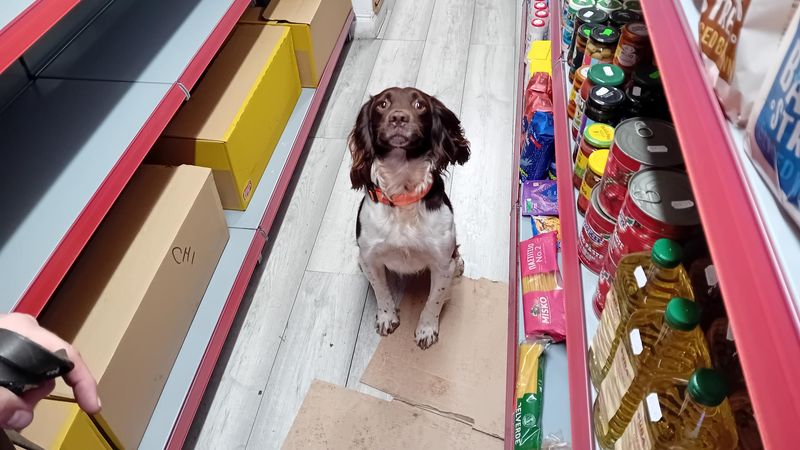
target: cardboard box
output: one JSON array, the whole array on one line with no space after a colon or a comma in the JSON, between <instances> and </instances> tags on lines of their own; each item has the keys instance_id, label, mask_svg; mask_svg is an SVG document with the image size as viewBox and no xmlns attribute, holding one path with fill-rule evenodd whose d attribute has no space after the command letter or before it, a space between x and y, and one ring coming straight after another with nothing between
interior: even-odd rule
<instances>
[{"instance_id":1,"label":"cardboard box","mask_svg":"<svg viewBox=\"0 0 800 450\"><path fill-rule=\"evenodd\" d=\"M204 293L228 239L228 231L210 169L191 166L169 167L144 165L140 168L104 220L39 318L40 323L74 345L79 350L97 381L104 410L94 418L115 445L121 448L137 448ZM71 401L73 391L59 379L52 395Z\"/></svg>"},{"instance_id":2,"label":"cardboard box","mask_svg":"<svg viewBox=\"0 0 800 450\"><path fill-rule=\"evenodd\" d=\"M106 440L101 432L88 415L81 410L77 404L70 402L51 400L46 399L38 403L34 411L34 421L20 433L21 437L26 440L26 446L17 448L29 448L35 446L48 450L109 450L113 448Z\"/></svg>"},{"instance_id":3,"label":"cardboard box","mask_svg":"<svg viewBox=\"0 0 800 450\"><path fill-rule=\"evenodd\" d=\"M551 54L552 48L551 41L547 40L540 40L532 42L527 55L527 59L529 71L528 78L532 77L535 72L545 72L552 75L552 65Z\"/></svg>"},{"instance_id":4,"label":"cardboard box","mask_svg":"<svg viewBox=\"0 0 800 450\"><path fill-rule=\"evenodd\" d=\"M288 28L247 25L238 25L195 89L191 97L176 115L150 153L149 162L161 164L191 164L212 168L223 208L242 210L246 209L299 97L301 87L292 45L292 38Z\"/></svg>"},{"instance_id":5,"label":"cardboard box","mask_svg":"<svg viewBox=\"0 0 800 450\"><path fill-rule=\"evenodd\" d=\"M291 30L294 42L296 57L300 74L301 83L303 87L317 87L320 79L352 7L351 0L272 0L264 9L262 17L268 24L288 26Z\"/></svg>"}]
</instances>

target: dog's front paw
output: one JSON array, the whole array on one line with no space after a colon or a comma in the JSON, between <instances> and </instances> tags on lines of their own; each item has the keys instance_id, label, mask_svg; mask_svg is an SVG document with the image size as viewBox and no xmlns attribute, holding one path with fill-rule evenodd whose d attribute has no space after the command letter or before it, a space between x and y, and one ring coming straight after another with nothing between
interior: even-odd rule
<instances>
[{"instance_id":1,"label":"dog's front paw","mask_svg":"<svg viewBox=\"0 0 800 450\"><path fill-rule=\"evenodd\" d=\"M397 315L396 311L392 310L387 312L379 311L376 317L376 331L382 336L386 336L392 333L399 326L400 322L399 318Z\"/></svg>"},{"instance_id":2,"label":"dog's front paw","mask_svg":"<svg viewBox=\"0 0 800 450\"><path fill-rule=\"evenodd\" d=\"M438 342L439 335L438 328L438 324L433 325L427 324L428 325L419 324L415 332L415 339L417 344L422 350L426 350L436 343Z\"/></svg>"}]
</instances>

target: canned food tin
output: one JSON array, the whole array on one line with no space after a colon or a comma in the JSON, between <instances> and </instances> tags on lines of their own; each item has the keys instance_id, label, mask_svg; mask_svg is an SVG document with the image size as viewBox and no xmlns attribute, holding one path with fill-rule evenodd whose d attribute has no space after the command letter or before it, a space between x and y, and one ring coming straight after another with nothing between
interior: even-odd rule
<instances>
[{"instance_id":1,"label":"canned food tin","mask_svg":"<svg viewBox=\"0 0 800 450\"><path fill-rule=\"evenodd\" d=\"M604 260L608 249L608 244L615 227L615 220L603 211L598 201L599 190L596 186L592 192L590 203L586 211L584 224L578 239L579 258L584 265L592 272L596 274L600 272Z\"/></svg>"},{"instance_id":2,"label":"canned food tin","mask_svg":"<svg viewBox=\"0 0 800 450\"><path fill-rule=\"evenodd\" d=\"M657 239L666 238L681 241L691 237L697 230L700 222L698 213L688 177L685 173L671 170L653 170L640 171L630 179L629 189L608 246L608 251L602 267L597 288L593 298L595 312L599 314L603 310L607 293L614 280L619 262L624 255L650 250Z\"/></svg>"},{"instance_id":3,"label":"canned food tin","mask_svg":"<svg viewBox=\"0 0 800 450\"><path fill-rule=\"evenodd\" d=\"M637 117L625 120L616 127L608 164L602 180L599 201L605 211L613 217L617 216L625 199L629 180L639 170L647 168L667 168L682 165L682 157L677 137L673 125L663 120Z\"/></svg>"}]
</instances>

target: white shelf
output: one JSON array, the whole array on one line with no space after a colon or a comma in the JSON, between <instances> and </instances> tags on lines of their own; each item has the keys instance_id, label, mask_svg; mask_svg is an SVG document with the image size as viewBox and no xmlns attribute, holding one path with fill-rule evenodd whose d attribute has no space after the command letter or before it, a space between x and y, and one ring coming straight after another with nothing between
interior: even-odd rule
<instances>
[{"instance_id":1,"label":"white shelf","mask_svg":"<svg viewBox=\"0 0 800 450\"><path fill-rule=\"evenodd\" d=\"M42 73L43 77L58 78L172 83L177 81L217 26L220 20L237 0L131 0L113 2L75 39L67 47Z\"/></svg>"},{"instance_id":2,"label":"white shelf","mask_svg":"<svg viewBox=\"0 0 800 450\"><path fill-rule=\"evenodd\" d=\"M24 11L34 3L34 0L3 0L0 4L0 30L3 30L7 25L13 21Z\"/></svg>"},{"instance_id":3,"label":"white shelf","mask_svg":"<svg viewBox=\"0 0 800 450\"><path fill-rule=\"evenodd\" d=\"M38 80L0 114L0 136L5 160L0 167L0 197L3 207L3 216L0 228L0 312L10 311L50 257L53 251L98 190L103 182L170 88L168 84Z\"/></svg>"}]
</instances>

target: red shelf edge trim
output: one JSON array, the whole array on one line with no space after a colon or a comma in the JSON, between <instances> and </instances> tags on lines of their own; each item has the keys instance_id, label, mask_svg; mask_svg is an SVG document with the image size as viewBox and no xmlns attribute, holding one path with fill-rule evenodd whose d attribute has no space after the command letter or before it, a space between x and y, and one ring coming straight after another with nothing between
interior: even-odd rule
<instances>
[{"instance_id":1,"label":"red shelf edge trim","mask_svg":"<svg viewBox=\"0 0 800 450\"><path fill-rule=\"evenodd\" d=\"M795 322L796 315L759 212L740 165L751 163L739 159L715 95L707 80L699 53L679 5L674 1L642 2L656 56L661 62L660 67L669 105L676 114L673 118L696 199L712 257L715 264L726 308L737 342L737 346L765 448L793 448L800 439L800 387L795 381L800 369L800 360L796 356L800 348L800 335Z\"/></svg>"},{"instance_id":2,"label":"red shelf edge trim","mask_svg":"<svg viewBox=\"0 0 800 450\"><path fill-rule=\"evenodd\" d=\"M584 300L577 241L578 233L574 190L571 175L572 171L571 154L566 106L568 97L566 90L561 44L560 2L552 1L550 10L551 24L553 99L556 157L558 202L562 235L561 249L562 255L562 273L566 315L568 374L568 381L570 396L570 418L572 442L573 449L593 449L595 442L592 431L591 401L588 374Z\"/></svg>"},{"instance_id":3,"label":"red shelf edge trim","mask_svg":"<svg viewBox=\"0 0 800 450\"><path fill-rule=\"evenodd\" d=\"M318 112L339 59L354 16L352 10L347 18L330 58L323 72L321 79L295 141L270 201L259 230L265 233L257 232L244 260L201 361L188 392L165 449L177 450L182 448L227 337L260 255L266 242L266 235L271 227L292 177L298 160L305 147L311 129L315 123Z\"/></svg>"},{"instance_id":4,"label":"red shelf edge trim","mask_svg":"<svg viewBox=\"0 0 800 450\"><path fill-rule=\"evenodd\" d=\"M525 72L525 57L524 53L526 41L525 37L526 19L525 1L523 1L520 33L516 90L515 94L514 131L512 142L513 162L512 169L509 245L508 326L507 346L506 403L504 437L504 449L513 450L515 441L516 375L518 370L517 366L518 336L518 317L519 311L518 299L517 254L519 246L519 169L520 151L522 143L522 131L521 120L524 106Z\"/></svg>"},{"instance_id":5,"label":"red shelf edge trim","mask_svg":"<svg viewBox=\"0 0 800 450\"><path fill-rule=\"evenodd\" d=\"M65 234L16 305L13 310L35 316L39 315L74 262L143 160L172 117L185 99L185 94L175 83L170 89L134 138L70 228ZM249 2L245 0L237 0L230 7L188 65L178 82L190 89L211 61L235 25Z\"/></svg>"},{"instance_id":6,"label":"red shelf edge trim","mask_svg":"<svg viewBox=\"0 0 800 450\"><path fill-rule=\"evenodd\" d=\"M4 71L43 35L59 21L77 4L79 0L37 0L4 27L0 32L0 74Z\"/></svg>"}]
</instances>

